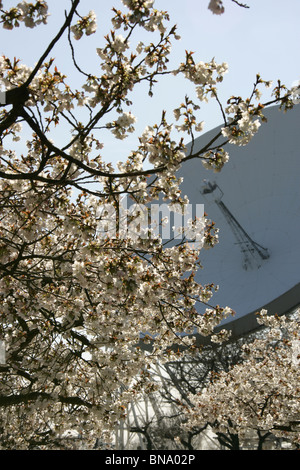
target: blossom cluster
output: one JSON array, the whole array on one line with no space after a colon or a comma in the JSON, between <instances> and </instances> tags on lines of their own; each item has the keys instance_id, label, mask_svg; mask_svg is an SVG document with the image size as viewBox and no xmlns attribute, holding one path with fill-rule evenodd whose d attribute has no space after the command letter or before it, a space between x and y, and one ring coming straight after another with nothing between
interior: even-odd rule
<instances>
[{"instance_id":1,"label":"blossom cluster","mask_svg":"<svg viewBox=\"0 0 300 470\"><path fill-rule=\"evenodd\" d=\"M126 138L128 132L130 133L134 132L135 129L133 125L136 121L136 118L129 112L125 112L127 113L123 113L116 121L115 120L112 127L113 127L112 133L114 134L116 138L121 140L125 138Z\"/></svg>"},{"instance_id":2,"label":"blossom cluster","mask_svg":"<svg viewBox=\"0 0 300 470\"><path fill-rule=\"evenodd\" d=\"M97 18L95 13L92 9L86 16L80 18L77 22L77 23L72 26L71 29L75 39L77 40L81 39L84 33L88 36L95 33L97 29Z\"/></svg>"},{"instance_id":3,"label":"blossom cluster","mask_svg":"<svg viewBox=\"0 0 300 470\"><path fill-rule=\"evenodd\" d=\"M180 67L176 73L182 72L186 78L196 85L196 92L198 97L200 101L208 102L208 96L212 96L217 84L223 81L225 75L228 71L228 64L225 62L217 64L214 58L210 62L206 62L201 61L196 64L194 60L191 52L187 52L186 57L186 62L182 63Z\"/></svg>"},{"instance_id":4,"label":"blossom cluster","mask_svg":"<svg viewBox=\"0 0 300 470\"><path fill-rule=\"evenodd\" d=\"M258 131L261 124L260 120L254 116L246 102L239 102L241 103L231 105L226 108L226 112L228 115L232 114L235 116L229 118L228 125L222 129L222 135L228 139L229 143L241 146L247 145L253 137Z\"/></svg>"},{"instance_id":5,"label":"blossom cluster","mask_svg":"<svg viewBox=\"0 0 300 470\"><path fill-rule=\"evenodd\" d=\"M299 104L300 102L300 81L299 79L296 83L295 82L291 88L292 100L294 104Z\"/></svg>"},{"instance_id":6,"label":"blossom cluster","mask_svg":"<svg viewBox=\"0 0 300 470\"><path fill-rule=\"evenodd\" d=\"M22 21L26 27L33 28L41 24L41 23L46 24L48 16L48 6L46 1L38 1L34 4L26 1L22 1L15 6L6 11L2 12L1 19L4 28L10 30L15 27L19 27ZM1 1L0 8L4 8Z\"/></svg>"},{"instance_id":7,"label":"blossom cluster","mask_svg":"<svg viewBox=\"0 0 300 470\"><path fill-rule=\"evenodd\" d=\"M224 13L225 9L223 5L223 4L222 0L210 0L208 7L213 13L219 15Z\"/></svg>"},{"instance_id":8,"label":"blossom cluster","mask_svg":"<svg viewBox=\"0 0 300 470\"><path fill-rule=\"evenodd\" d=\"M202 132L204 127L204 121L198 122L196 117L193 112L199 110L200 106L195 104L192 100L186 97L185 102L181 104L179 108L176 108L173 112L177 122L183 115L184 119L184 123L181 125L175 125L176 129L181 132L186 132L189 134L193 134L193 129L197 132Z\"/></svg>"},{"instance_id":9,"label":"blossom cluster","mask_svg":"<svg viewBox=\"0 0 300 470\"><path fill-rule=\"evenodd\" d=\"M193 405L192 408L185 408L188 429L209 423L215 433L221 433L226 436L233 435L238 435L241 440L256 432L262 434L271 433L280 438L286 438L295 445L299 444L299 357L295 360L296 343L300 344L299 329L299 310L292 317L268 315L267 310L262 310L258 315L258 322L266 328L265 333L261 338L257 338L252 342L243 344L244 361L234 366L227 372L223 372L213 375L206 388L197 395L190 395L189 399Z\"/></svg>"},{"instance_id":10,"label":"blossom cluster","mask_svg":"<svg viewBox=\"0 0 300 470\"><path fill-rule=\"evenodd\" d=\"M203 158L202 163L205 168L211 170L212 168L214 172L220 172L224 165L228 162L229 158L229 154L223 148L219 148L215 150L211 150L203 155Z\"/></svg>"},{"instance_id":11,"label":"blossom cluster","mask_svg":"<svg viewBox=\"0 0 300 470\"><path fill-rule=\"evenodd\" d=\"M164 20L168 18L167 12L157 10L153 8L154 4L154 0L122 0L122 2L131 12L128 17L130 23L133 24L137 22L143 27L146 31L153 32L157 30L164 35L166 28L164 24Z\"/></svg>"}]
</instances>

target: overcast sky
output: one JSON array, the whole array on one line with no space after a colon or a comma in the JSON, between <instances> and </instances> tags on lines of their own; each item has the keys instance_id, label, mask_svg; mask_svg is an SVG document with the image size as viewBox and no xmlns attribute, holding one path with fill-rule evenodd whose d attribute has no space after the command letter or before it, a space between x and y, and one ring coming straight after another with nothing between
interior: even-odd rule
<instances>
[{"instance_id":1,"label":"overcast sky","mask_svg":"<svg viewBox=\"0 0 300 470\"><path fill-rule=\"evenodd\" d=\"M289 88L300 76L300 55L299 51L300 37L299 21L300 15L300 0L248 0L249 9L239 7L230 0L224 0L225 14L218 16L207 9L209 0L156 0L155 5L157 9L167 10L170 14L170 26L176 23L182 41L175 41L172 54L172 64L177 65L184 59L185 50L194 51L195 61L209 61L214 57L217 62L228 62L229 71L218 90L223 103L232 95L249 96L257 73L264 79L276 81L279 77ZM13 31L0 30L0 53L5 54L12 58L16 56L29 66L33 66L60 27L64 19L64 9L68 9L71 4L68 0L48 0L50 16L48 25L30 30L23 26ZM167 109L169 120L173 120L172 112L183 100L186 94L193 94L193 87L187 81L164 78L156 88L152 100L141 90L137 92L133 112L138 120L137 128L139 133L148 125L159 121L162 109ZM84 0L79 9L80 13L84 14L93 9L97 15L98 29L97 33L76 43L78 63L88 71L98 70L99 59L94 49L103 45L103 36L110 30L111 6L126 10L120 0ZM221 123L221 116L214 105L201 106L198 120L205 121L204 133ZM66 54L67 43L63 41L52 51L51 56L56 58L59 69L68 76L71 69ZM136 146L136 138L131 135L126 141L122 142L122 151L126 153ZM120 146L111 148L111 160L122 160L126 155L120 155ZM5 8L14 5L16 1L3 0Z\"/></svg>"}]
</instances>

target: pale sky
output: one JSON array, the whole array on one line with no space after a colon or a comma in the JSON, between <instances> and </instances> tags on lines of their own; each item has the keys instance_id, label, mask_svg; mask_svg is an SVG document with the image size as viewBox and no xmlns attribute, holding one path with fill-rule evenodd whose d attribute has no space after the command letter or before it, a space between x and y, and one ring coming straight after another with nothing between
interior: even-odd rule
<instances>
[{"instance_id":1,"label":"pale sky","mask_svg":"<svg viewBox=\"0 0 300 470\"><path fill-rule=\"evenodd\" d=\"M214 57L217 62L228 62L229 70L218 90L224 105L231 95L238 95L244 98L250 95L257 72L264 79L276 82L278 78L289 87L300 78L300 31L299 27L300 9L300 0L248 0L249 9L240 8L230 0L224 0L225 14L218 16L207 9L210 0L155 0L155 7L170 12L170 27L176 23L182 41L174 41L171 64L175 66L185 59L185 50L194 51L194 61L209 61ZM33 66L58 30L64 19L64 9L69 9L70 2L66 0L48 0L50 16L47 25L31 30L23 26L13 31L0 30L0 53L19 58L28 66ZM184 99L186 93L196 100L193 85L184 80L167 77L161 80L154 90L154 97L150 99L142 88L133 95L136 99L132 111L137 118L137 130L139 135L146 126L159 122L162 109L166 109L169 121L174 121L172 112ZM90 10L96 10L98 29L96 34L76 42L77 58L80 65L89 72L93 70L97 73L100 61L95 49L104 45L103 36L111 29L110 19L112 6L127 11L120 0L84 0L79 9L80 14L85 14ZM117 140L117 146L108 144L106 157L114 161L126 158L127 154L136 147L137 138L133 135L121 143ZM215 104L202 105L198 115L200 121L205 121L204 133L222 123L221 114ZM70 71L69 52L65 38L52 52L51 57L56 57L58 68L67 75ZM4 0L4 6L8 7L18 3L12 0Z\"/></svg>"}]
</instances>

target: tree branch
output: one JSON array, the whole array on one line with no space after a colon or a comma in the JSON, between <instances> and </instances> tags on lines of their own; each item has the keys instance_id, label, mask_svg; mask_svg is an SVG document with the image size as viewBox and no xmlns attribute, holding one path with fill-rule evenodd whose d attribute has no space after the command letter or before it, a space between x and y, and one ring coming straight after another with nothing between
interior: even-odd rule
<instances>
[{"instance_id":1,"label":"tree branch","mask_svg":"<svg viewBox=\"0 0 300 470\"><path fill-rule=\"evenodd\" d=\"M43 392L35 391L37 392L32 392L22 395L23 394L18 395L0 396L0 406L5 407L13 405L21 404L21 403L25 404L31 401L37 400L38 399L52 401L57 399L54 399L51 394ZM85 401L78 397L72 397L58 396L58 401L63 404L67 404L80 406L84 406L88 408L92 408L91 403Z\"/></svg>"},{"instance_id":2,"label":"tree branch","mask_svg":"<svg viewBox=\"0 0 300 470\"><path fill-rule=\"evenodd\" d=\"M27 88L39 70L42 65L44 61L51 51L56 44L62 36L67 28L68 28L71 22L76 9L80 2L80 0L72 0L72 7L63 25L60 30L50 43L43 54L42 55L31 73L25 83L25 85Z\"/></svg>"}]
</instances>

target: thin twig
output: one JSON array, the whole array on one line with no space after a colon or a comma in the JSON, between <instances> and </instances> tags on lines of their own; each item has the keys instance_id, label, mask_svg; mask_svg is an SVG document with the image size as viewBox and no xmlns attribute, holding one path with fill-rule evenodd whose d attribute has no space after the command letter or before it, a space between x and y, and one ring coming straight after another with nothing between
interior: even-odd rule
<instances>
[{"instance_id":1,"label":"thin twig","mask_svg":"<svg viewBox=\"0 0 300 470\"><path fill-rule=\"evenodd\" d=\"M51 51L55 45L59 40L66 30L70 24L75 11L77 7L80 2L80 0L74 0L74 2L72 2L72 7L67 17L66 18L65 22L58 33L50 43L45 51L42 55L31 73L25 83L25 85L27 88L35 76L38 72L44 61Z\"/></svg>"}]
</instances>

